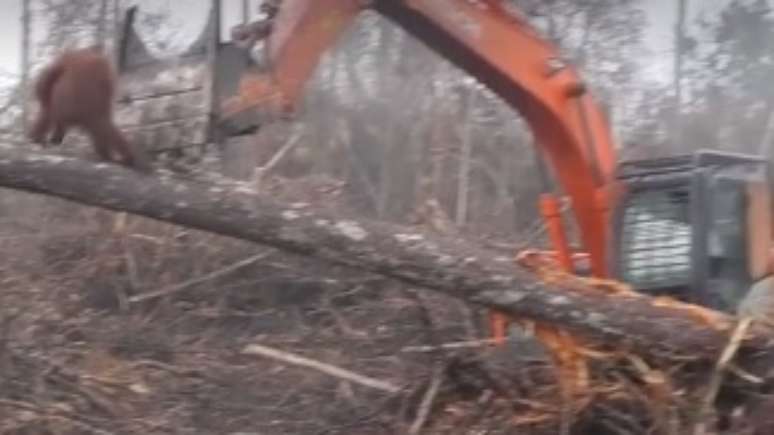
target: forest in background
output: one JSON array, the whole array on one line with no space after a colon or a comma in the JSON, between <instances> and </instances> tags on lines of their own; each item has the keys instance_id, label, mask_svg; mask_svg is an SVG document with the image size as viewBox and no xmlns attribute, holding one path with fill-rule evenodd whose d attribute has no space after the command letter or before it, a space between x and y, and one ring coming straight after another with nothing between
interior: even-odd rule
<instances>
[{"instance_id":1,"label":"forest in background","mask_svg":"<svg viewBox=\"0 0 774 435\"><path fill-rule=\"evenodd\" d=\"M436 198L458 226L517 235L535 219L536 194L552 187L540 173L530 131L513 110L454 67L380 17L366 13L333 51L327 54L308 89L299 114L293 122L270 123L255 136L257 166L289 140L300 142L276 173L291 176L321 174L346 182L353 206L366 215L391 220L403 220L427 194ZM643 39L647 22L642 0L541 1L517 0L512 3L561 48L590 84L597 100L608 110L622 158L627 159L709 148L768 154L771 140L773 92L768 84L774 65L769 54L774 27L767 0L732 1L715 16L703 16L675 27L674 80L669 85L644 77L648 57ZM59 49L98 40L110 42L119 2L124 8L129 2L47 1L32 2L32 11L47 31L29 64L33 68ZM20 87L7 90L0 134L12 138L18 135ZM140 13L144 29L163 27L166 17L163 13ZM164 39L150 31L142 35L149 43L164 47Z\"/></svg>"},{"instance_id":2,"label":"forest in background","mask_svg":"<svg viewBox=\"0 0 774 435\"><path fill-rule=\"evenodd\" d=\"M16 400L46 391L40 406L61 406L69 417L91 409L96 415L84 420L70 418L72 433L112 426L122 433L175 433L171 427L197 434L219 429L236 432L258 422L273 433L380 433L394 422L377 414L386 408L397 414L401 407L329 380L267 362L259 369L276 375L269 379L256 375L257 367L232 351L258 336L277 346L291 348L380 377L421 381L436 363L423 354L396 359L406 347L481 337L472 309L416 293L379 278L361 276L258 250L254 246L132 217L116 233L112 213L4 190L0 203L0 253L9 260L0 271L7 287L0 299L3 306L17 308L1 316L6 336L0 342L17 345L1 367L22 379L50 376L56 380L44 387L25 384L9 374L2 389ZM272 172L272 192L280 199L318 201L368 218L415 224L426 200L435 199L449 226L472 236L519 243L534 236L538 193L553 188L550 174L544 174L529 131L512 109L447 62L380 17L366 13L321 64L295 120L271 123L254 135L254 165L261 165L291 141L295 146ZM644 79L644 0L518 0L514 2L581 70L599 101L609 108L622 158L649 157L710 148L770 155L774 117L774 89L768 83L774 75L774 16L767 0L733 0L717 14L676 27L675 82L664 84ZM114 2L79 0L38 0L32 10L51 29L36 52L48 54L72 45L107 39L115 22ZM0 140L28 146L20 135L23 86L10 88L0 104ZM118 369L132 393L100 385L63 387L71 375L65 370L53 374L45 361L78 362L74 367L110 378ZM169 288L202 277L181 295L125 312L124 299L143 292ZM15 414L4 430L33 427L36 419ZM262 265L248 271L231 267L254 256ZM163 14L144 14L148 27L165 25ZM435 421L437 433L469 419ZM46 57L30 59L30 77ZM281 405L252 406L275 399L283 391ZM139 415L154 415L156 425L139 422ZM425 337L427 318L432 324L432 338ZM316 412L308 419L298 417L311 408ZM224 269L230 273L207 278ZM467 409L454 416L475 414Z\"/></svg>"}]
</instances>

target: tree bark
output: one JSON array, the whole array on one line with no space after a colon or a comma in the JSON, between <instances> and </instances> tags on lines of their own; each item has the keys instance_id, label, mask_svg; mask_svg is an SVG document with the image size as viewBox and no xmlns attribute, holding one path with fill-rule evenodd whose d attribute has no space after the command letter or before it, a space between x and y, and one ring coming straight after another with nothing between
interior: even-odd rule
<instances>
[{"instance_id":1,"label":"tree bark","mask_svg":"<svg viewBox=\"0 0 774 435\"><path fill-rule=\"evenodd\" d=\"M21 5L22 5L21 24L22 29L20 65L21 75L21 106L22 110L20 128L22 138L27 133L29 124L29 103L31 94L30 89L30 43L31 17L30 4L31 0L22 0Z\"/></svg>"},{"instance_id":2,"label":"tree bark","mask_svg":"<svg viewBox=\"0 0 774 435\"><path fill-rule=\"evenodd\" d=\"M470 172L472 148L473 132L475 121L475 104L477 101L476 96L477 89L469 89L466 101L465 114L461 128L461 153L458 172L457 187L457 199L456 206L455 223L458 228L463 228L467 223L469 201L470 185Z\"/></svg>"},{"instance_id":3,"label":"tree bark","mask_svg":"<svg viewBox=\"0 0 774 435\"><path fill-rule=\"evenodd\" d=\"M198 182L174 179L162 173L149 177L115 165L30 153L22 154L0 146L0 186L59 197L84 204L126 212L271 246L298 254L317 257L336 264L350 266L394 278L409 284L433 290L476 304L494 308L515 316L553 324L584 338L658 359L685 358L714 361L726 346L734 321L723 317L726 327L713 327L680 309L655 303L651 297L623 298L619 295L581 289L557 288L540 284L532 275L515 266L511 258L490 252L457 238L432 237L413 229L384 223L361 221L316 211L309 206L281 204L249 192L245 184L224 181ZM755 355L756 361L772 359L765 335L757 333L740 350L740 355Z\"/></svg>"},{"instance_id":4,"label":"tree bark","mask_svg":"<svg viewBox=\"0 0 774 435\"><path fill-rule=\"evenodd\" d=\"M674 103L673 133L672 137L673 143L682 144L682 110L683 90L682 86L683 72L683 62L685 34L685 23L687 4L687 0L677 0L677 16L675 25L674 36L675 43L674 44L674 69L673 73Z\"/></svg>"},{"instance_id":5,"label":"tree bark","mask_svg":"<svg viewBox=\"0 0 774 435\"><path fill-rule=\"evenodd\" d=\"M100 0L97 19L96 21L94 37L94 45L104 45L107 40L108 14L108 0ZM106 52L113 48L109 46L103 48Z\"/></svg>"}]
</instances>

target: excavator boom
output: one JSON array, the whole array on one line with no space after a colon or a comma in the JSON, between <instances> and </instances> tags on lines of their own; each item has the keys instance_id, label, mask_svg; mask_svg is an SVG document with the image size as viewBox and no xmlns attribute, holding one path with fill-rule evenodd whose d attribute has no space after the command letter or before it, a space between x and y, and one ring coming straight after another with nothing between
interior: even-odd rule
<instances>
[{"instance_id":1,"label":"excavator boom","mask_svg":"<svg viewBox=\"0 0 774 435\"><path fill-rule=\"evenodd\" d=\"M606 251L608 247L608 203L613 192L616 155L605 116L574 68L563 60L558 49L540 37L536 30L497 0L373 0L367 6L393 22L481 82L521 114L530 126L540 150L551 164L564 192L569 196L584 246L590 257L592 273L597 276L607 276ZM263 76L244 81L239 102L228 102L231 112L259 105L292 112L324 51L333 45L366 6L359 0L281 0L267 42L269 73Z\"/></svg>"},{"instance_id":2,"label":"excavator boom","mask_svg":"<svg viewBox=\"0 0 774 435\"><path fill-rule=\"evenodd\" d=\"M554 173L571 204L594 277L622 277L629 287L651 295L662 294L728 311L740 306L741 312L770 319L769 299L774 292L771 257L767 252L771 244L770 165L761 159L708 151L681 158L618 163L606 118L575 70L548 41L515 12L508 10L502 0L370 0L366 4L488 87L523 116L534 134L536 146L553 167ZM264 109L292 111L323 52L334 43L365 7L362 0L280 0L267 41L268 69L264 75L243 80L239 97L228 104L231 110L260 106ZM553 195L542 195L540 206L556 254L524 252L517 257L522 266L533 268L544 279L571 281L578 278L561 221L561 210ZM588 384L588 369L578 341L552 325L533 323L536 338L545 345L556 364L563 399L571 398ZM496 343L503 344L511 317L490 311L491 331ZM608 280L582 278L590 287ZM565 273L556 274L559 265Z\"/></svg>"}]
</instances>

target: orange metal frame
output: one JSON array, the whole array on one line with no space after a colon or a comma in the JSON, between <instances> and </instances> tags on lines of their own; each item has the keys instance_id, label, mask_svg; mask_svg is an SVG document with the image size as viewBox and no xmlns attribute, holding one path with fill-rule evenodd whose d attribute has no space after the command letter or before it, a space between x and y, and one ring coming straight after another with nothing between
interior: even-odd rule
<instances>
[{"instance_id":1,"label":"orange metal frame","mask_svg":"<svg viewBox=\"0 0 774 435\"><path fill-rule=\"evenodd\" d=\"M539 36L535 29L505 8L501 0L371 0L367 6L388 18L486 85L521 114L529 124L543 154L551 163L565 193L570 197L584 247L590 257L592 273L600 277L607 276L606 257L608 234L608 210L613 194L613 174L616 162L615 150L605 117L572 66L563 62L558 49ZM260 104L282 111L292 111L325 50L332 46L366 6L361 0L283 0L267 45L271 68L268 75L244 79L241 104L227 103L233 112ZM543 199L542 204L556 249L565 263L570 255L558 214L553 212L549 199Z\"/></svg>"},{"instance_id":2,"label":"orange metal frame","mask_svg":"<svg viewBox=\"0 0 774 435\"><path fill-rule=\"evenodd\" d=\"M550 162L565 194L569 196L593 276L607 277L608 220L614 193L615 150L605 116L572 66L563 61L558 49L540 37L534 28L505 8L501 0L371 0L368 6L394 22L438 53L479 80L520 113L530 126L542 153ZM224 110L231 114L257 105L266 110L293 112L324 51L332 46L365 7L362 0L283 0L267 42L270 69L267 74L243 77L238 96L224 103ZM570 250L557 199L552 194L544 194L540 200L540 209L559 263L568 273L573 271L573 254ZM509 319L500 313L490 312L491 329L496 342L504 343Z\"/></svg>"}]
</instances>

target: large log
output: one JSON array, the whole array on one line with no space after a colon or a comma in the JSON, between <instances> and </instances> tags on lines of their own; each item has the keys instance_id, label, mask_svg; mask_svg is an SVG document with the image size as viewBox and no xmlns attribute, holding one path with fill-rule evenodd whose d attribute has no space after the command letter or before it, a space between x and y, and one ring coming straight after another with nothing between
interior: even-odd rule
<instances>
[{"instance_id":1,"label":"large log","mask_svg":"<svg viewBox=\"0 0 774 435\"><path fill-rule=\"evenodd\" d=\"M85 204L139 215L271 246L295 253L370 271L510 314L556 325L580 336L656 358L696 358L714 362L727 344L733 319L721 317L722 322L710 324L673 306L653 303L651 298L628 298L603 292L551 287L542 284L529 274L515 266L512 258L491 252L460 239L433 237L408 228L379 222L369 222L313 210L310 206L282 204L254 194L243 186L221 182L195 183L162 175L144 176L115 165L37 154L19 152L0 147L0 186L59 197ZM742 353L753 351L760 358L771 359L766 337L760 336L744 342Z\"/></svg>"}]
</instances>

